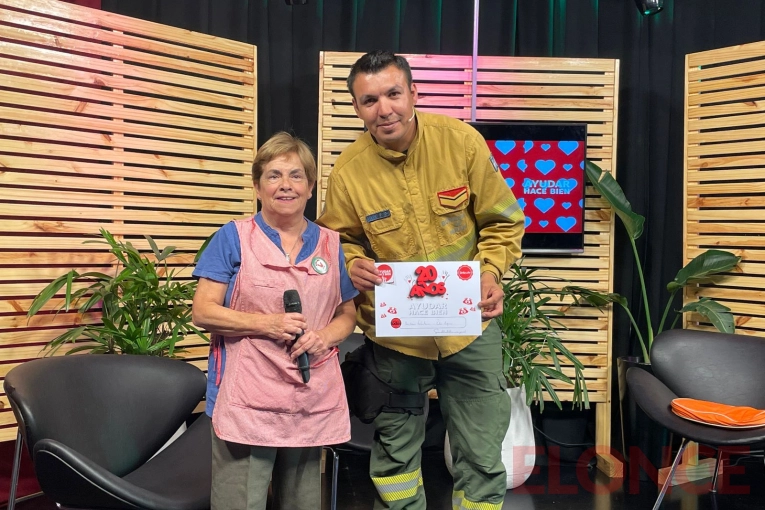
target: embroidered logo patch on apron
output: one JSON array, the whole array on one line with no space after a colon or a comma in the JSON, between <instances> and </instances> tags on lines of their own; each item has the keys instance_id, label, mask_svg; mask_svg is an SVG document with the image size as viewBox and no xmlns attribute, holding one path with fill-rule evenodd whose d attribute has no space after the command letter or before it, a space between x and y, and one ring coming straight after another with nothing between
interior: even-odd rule
<instances>
[{"instance_id":1,"label":"embroidered logo patch on apron","mask_svg":"<svg viewBox=\"0 0 765 510\"><path fill-rule=\"evenodd\" d=\"M468 190L467 186L463 186L456 188L436 193L441 206L449 208L455 208L459 206L468 199Z\"/></svg>"}]
</instances>

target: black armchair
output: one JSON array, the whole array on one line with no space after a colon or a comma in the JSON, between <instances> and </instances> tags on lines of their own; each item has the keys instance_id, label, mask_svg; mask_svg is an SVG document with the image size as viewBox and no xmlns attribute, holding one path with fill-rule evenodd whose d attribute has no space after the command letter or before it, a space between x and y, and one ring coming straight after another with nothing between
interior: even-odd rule
<instances>
[{"instance_id":1,"label":"black armchair","mask_svg":"<svg viewBox=\"0 0 765 510\"><path fill-rule=\"evenodd\" d=\"M627 375L628 387L641 409L652 419L682 437L683 441L664 485L653 508L658 509L667 490L688 441L693 441L713 447L718 453L711 491L715 492L720 463L726 447L759 446L765 441L765 427L750 429L730 429L695 423L679 417L672 412L670 405L673 398L690 398L732 405L765 409L765 371L762 364L765 359L765 339L751 336L688 330L671 330L661 334L655 339L651 353L653 375L639 368L629 368Z\"/></svg>"},{"instance_id":2,"label":"black armchair","mask_svg":"<svg viewBox=\"0 0 765 510\"><path fill-rule=\"evenodd\" d=\"M4 387L19 426L17 452L22 441L30 451L38 480L44 493L66 508L176 510L205 510L210 508L211 468L211 444L209 419L203 414L179 437L156 456L152 457L191 415L205 393L206 381L204 373L197 368L180 360L143 356L119 355L78 355L33 360L12 369L5 378Z\"/></svg>"}]
</instances>

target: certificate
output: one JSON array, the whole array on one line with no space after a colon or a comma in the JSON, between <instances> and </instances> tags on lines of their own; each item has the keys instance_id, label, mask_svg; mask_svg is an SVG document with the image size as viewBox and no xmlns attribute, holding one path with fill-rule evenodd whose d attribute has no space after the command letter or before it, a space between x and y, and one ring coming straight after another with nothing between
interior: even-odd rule
<instances>
[{"instance_id":1,"label":"certificate","mask_svg":"<svg viewBox=\"0 0 765 510\"><path fill-rule=\"evenodd\" d=\"M434 336L478 336L482 334L481 311L476 304L480 301L480 266L478 261L462 262L415 262L381 263L375 264L384 283L375 286L375 312L376 335L381 337Z\"/></svg>"}]
</instances>

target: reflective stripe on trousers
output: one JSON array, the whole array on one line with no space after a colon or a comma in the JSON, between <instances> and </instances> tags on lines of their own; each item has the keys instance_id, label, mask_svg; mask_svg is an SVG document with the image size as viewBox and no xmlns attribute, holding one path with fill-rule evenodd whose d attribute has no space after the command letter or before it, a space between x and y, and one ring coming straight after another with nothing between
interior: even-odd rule
<instances>
[{"instance_id":1,"label":"reflective stripe on trousers","mask_svg":"<svg viewBox=\"0 0 765 510\"><path fill-rule=\"evenodd\" d=\"M464 491L453 491L452 504L453 510L500 510L503 504L502 502L497 503L483 502L475 502L471 501L465 497Z\"/></svg>"},{"instance_id":2,"label":"reflective stripe on trousers","mask_svg":"<svg viewBox=\"0 0 765 510\"><path fill-rule=\"evenodd\" d=\"M382 500L387 502L398 501L410 498L416 495L418 490L423 484L420 467L414 471L407 473L384 477L372 477L373 482Z\"/></svg>"}]
</instances>

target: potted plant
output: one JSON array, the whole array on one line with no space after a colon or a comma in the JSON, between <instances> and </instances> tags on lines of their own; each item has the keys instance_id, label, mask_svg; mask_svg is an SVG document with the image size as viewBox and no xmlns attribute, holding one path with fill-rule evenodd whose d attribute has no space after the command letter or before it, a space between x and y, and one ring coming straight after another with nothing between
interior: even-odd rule
<instances>
[{"instance_id":1,"label":"potted plant","mask_svg":"<svg viewBox=\"0 0 765 510\"><path fill-rule=\"evenodd\" d=\"M633 210L622 189L612 175L588 160L585 166L586 177L615 211L627 233L635 259L640 285L640 292L645 318L645 326L641 328L626 298L618 294L601 294L577 287L569 287L581 300L599 306L609 303L616 303L626 312L639 343L643 358L624 357L617 360L622 425L623 453L628 458L629 446L637 446L657 466L662 463L661 451L668 441L668 435L651 429L652 424L629 399L626 384L626 370L631 366L637 366L650 371L650 353L654 338L667 327L672 328L676 325L679 315L667 326L667 319L679 291L687 286L713 282L736 268L741 258L729 252L720 250L706 250L685 265L667 286L669 294L658 326L654 329L642 264L637 250L636 241L643 233L644 217ZM733 317L729 308L709 298L703 297L686 304L676 311L680 313L695 312L706 318L721 332L733 333L735 328Z\"/></svg>"},{"instance_id":2,"label":"potted plant","mask_svg":"<svg viewBox=\"0 0 765 510\"><path fill-rule=\"evenodd\" d=\"M511 401L511 422L503 442L502 457L507 473L507 489L517 487L526 481L535 466L526 464L526 457L534 451L534 432L530 406L533 401L538 402L540 410L544 410L544 398L546 392L560 410L563 405L550 379L560 380L573 386L573 406L589 408L589 399L581 361L564 345L556 330L566 328L559 320L565 313L558 304L568 297L575 297L575 291L568 288L558 290L551 287L536 274L540 269L522 267L522 261L513 264L503 285L504 289L504 302L503 313L495 319L502 333L503 368ZM573 379L563 372L562 360L568 361L575 372ZM447 466L452 466L447 434L445 450Z\"/></svg>"},{"instance_id":3,"label":"potted plant","mask_svg":"<svg viewBox=\"0 0 765 510\"><path fill-rule=\"evenodd\" d=\"M67 354L78 352L152 355L172 357L183 350L176 348L176 342L193 333L208 342L207 337L192 324L190 303L196 288L196 280L180 281L175 278L178 270L168 265L168 260L175 255L172 245L160 250L152 238L145 236L152 250L154 259L142 254L129 242L120 241L102 227L100 234L103 239L84 242L107 244L118 262L113 274L98 272L81 273L71 270L50 283L34 299L27 314L29 318L40 312L45 305L65 287L63 300L52 306L57 313L75 308L82 314L100 309L103 324L86 324L72 328L48 342L44 348L50 356L67 342L75 342L84 337L88 342L70 349ZM72 285L80 281L86 285L75 290ZM205 246L205 242L196 257L198 258Z\"/></svg>"}]
</instances>

